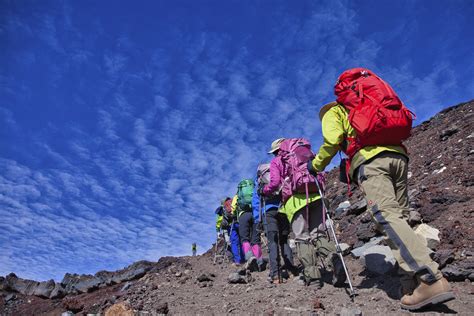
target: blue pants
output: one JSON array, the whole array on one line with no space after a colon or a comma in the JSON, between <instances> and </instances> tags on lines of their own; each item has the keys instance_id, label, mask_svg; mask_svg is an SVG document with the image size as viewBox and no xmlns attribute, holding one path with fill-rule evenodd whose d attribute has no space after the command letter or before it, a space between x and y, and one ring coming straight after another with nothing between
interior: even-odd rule
<instances>
[{"instance_id":1,"label":"blue pants","mask_svg":"<svg viewBox=\"0 0 474 316\"><path fill-rule=\"evenodd\" d=\"M229 228L229 234L231 246L231 250L233 255L234 262L239 264L243 262L243 255L241 247L240 239L239 234L239 227L238 223L233 223L231 228Z\"/></svg>"}]
</instances>

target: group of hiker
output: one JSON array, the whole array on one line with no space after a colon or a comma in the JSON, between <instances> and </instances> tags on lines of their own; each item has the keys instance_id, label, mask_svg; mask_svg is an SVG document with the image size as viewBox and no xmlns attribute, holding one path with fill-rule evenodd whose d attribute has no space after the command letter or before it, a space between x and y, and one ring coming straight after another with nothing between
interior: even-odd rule
<instances>
[{"instance_id":1,"label":"group of hiker","mask_svg":"<svg viewBox=\"0 0 474 316\"><path fill-rule=\"evenodd\" d=\"M352 286L328 213L324 197L325 183L324 169L338 152L343 152L347 158L341 159L340 180L351 185L358 185L365 196L370 214L378 229L383 233L398 263L401 287L401 307L410 311L455 299L448 283L439 270L436 262L431 259L429 249L416 235L407 222L408 206L408 153L402 142L410 136L414 114L408 110L390 86L373 72L363 68L354 68L343 72L339 77L334 89L337 100L323 106L319 113L322 129L323 142L317 153L313 154L309 141L304 138L279 138L273 141L268 153L274 156L269 164L259 165L254 179L245 179L238 183L236 194L223 200L217 210L216 230L230 247L235 266L245 263L247 269L254 271L266 270L266 260L263 259L260 234L263 230L268 241L269 263L269 281L276 284L292 275L303 284L319 288L323 285L321 269L332 271L332 283L336 286L343 286L347 279L352 291ZM296 254L301 266L297 267L293 260L293 253L288 242L290 231L294 234Z\"/></svg>"}]
</instances>

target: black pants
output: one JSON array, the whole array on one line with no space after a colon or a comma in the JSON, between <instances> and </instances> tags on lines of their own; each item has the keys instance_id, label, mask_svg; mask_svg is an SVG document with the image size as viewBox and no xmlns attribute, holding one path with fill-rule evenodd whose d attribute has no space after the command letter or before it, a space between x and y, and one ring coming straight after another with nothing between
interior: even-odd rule
<instances>
[{"instance_id":1,"label":"black pants","mask_svg":"<svg viewBox=\"0 0 474 316\"><path fill-rule=\"evenodd\" d=\"M239 220L239 232L241 243L248 242L252 245L260 244L261 240L260 239L260 235L257 231L257 223L255 223L252 212L245 212L240 215Z\"/></svg>"},{"instance_id":2,"label":"black pants","mask_svg":"<svg viewBox=\"0 0 474 316\"><path fill-rule=\"evenodd\" d=\"M290 225L285 214L279 213L277 208L273 208L266 211L265 217L266 221L266 231L267 235L270 265L270 277L275 277L278 275L278 271L280 260L280 253L283 258L284 264L282 268L289 270L293 274L297 273L293 263L293 256L292 251L288 243L288 237L290 230Z\"/></svg>"}]
</instances>

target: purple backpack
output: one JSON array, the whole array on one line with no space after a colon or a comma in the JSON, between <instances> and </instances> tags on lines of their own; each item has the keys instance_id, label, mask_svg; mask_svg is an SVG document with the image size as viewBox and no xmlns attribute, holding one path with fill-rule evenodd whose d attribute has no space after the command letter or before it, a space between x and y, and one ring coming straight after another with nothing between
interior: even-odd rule
<instances>
[{"instance_id":1,"label":"purple backpack","mask_svg":"<svg viewBox=\"0 0 474 316\"><path fill-rule=\"evenodd\" d=\"M282 196L283 202L286 202L290 197L296 193L306 193L308 199L308 194L318 192L318 190L315 182L316 180L314 176L310 174L307 168L307 162L314 158L314 154L311 150L311 146L308 140L301 138L293 138L291 139L287 139L282 142L280 146L279 154L282 158L284 168L284 172L283 176L284 180L282 190Z\"/></svg>"}]
</instances>

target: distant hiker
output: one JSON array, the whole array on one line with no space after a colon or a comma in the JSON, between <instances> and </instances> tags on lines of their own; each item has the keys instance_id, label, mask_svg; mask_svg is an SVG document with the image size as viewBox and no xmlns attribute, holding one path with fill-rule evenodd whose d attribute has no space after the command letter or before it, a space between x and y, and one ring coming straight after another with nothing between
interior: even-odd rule
<instances>
[{"instance_id":1,"label":"distant hiker","mask_svg":"<svg viewBox=\"0 0 474 316\"><path fill-rule=\"evenodd\" d=\"M237 197L237 211L239 222L239 233L242 244L242 249L245 257L247 269L251 271L263 271L265 268L265 261L264 263L260 242L261 244L260 236L257 231L257 223L254 221L252 209L252 201L254 190L254 181L251 179L244 179L238 184Z\"/></svg>"},{"instance_id":2,"label":"distant hiker","mask_svg":"<svg viewBox=\"0 0 474 316\"><path fill-rule=\"evenodd\" d=\"M264 195L268 196L281 188L282 192L282 206L280 211L286 215L291 225L295 238L298 257L303 266L303 280L305 285L311 285L318 288L323 285L320 271L318 265L320 258L326 262L326 266L333 270L333 284L338 286L344 284L346 278L340 260L335 251L335 244L327 239L323 221L322 206L319 194L314 193L314 177L310 176L306 167L309 156L305 162L298 165L292 157L297 157L295 151L311 153L309 142L303 139L278 139L273 142L269 153L273 153L275 157L271 163L270 183L260 190ZM311 187L301 186L300 180L303 176L313 181Z\"/></svg>"},{"instance_id":3,"label":"distant hiker","mask_svg":"<svg viewBox=\"0 0 474 316\"><path fill-rule=\"evenodd\" d=\"M273 169L273 178L278 177L274 175L278 172L277 166L273 161L269 164L264 164L259 166L257 172L257 176L253 200L252 202L254 217L257 223L262 221L268 241L268 246L270 266L269 282L277 284L282 282L282 277L287 278L289 272L296 276L298 275L298 271L293 262L293 256L292 251L288 243L288 237L290 230L290 226L287 218L285 214L278 212L281 200L281 193L279 189L274 192L274 194L267 196L260 196L257 190L265 185L270 183ZM276 148L268 153L278 154L278 148ZM280 264L281 256L285 264L281 268Z\"/></svg>"},{"instance_id":4,"label":"distant hiker","mask_svg":"<svg viewBox=\"0 0 474 316\"><path fill-rule=\"evenodd\" d=\"M196 256L197 248L197 247L196 243L193 243L192 246L192 255L195 256Z\"/></svg>"},{"instance_id":5,"label":"distant hiker","mask_svg":"<svg viewBox=\"0 0 474 316\"><path fill-rule=\"evenodd\" d=\"M402 141L409 137L412 124L412 114L403 104L391 87L369 70L361 68L346 70L339 78L335 87L337 101L324 105L318 114L322 122L323 143L317 155L308 165L310 172L323 171L338 151L342 150L349 158L349 162L346 166L348 179L358 184L365 195L372 218L386 235L388 243L401 269L401 280L402 289L401 308L411 310L415 310L431 304L438 304L455 298L449 285L438 268L438 264L430 258L429 250L406 222L409 207L407 182L408 174L408 156L406 148L402 145Z\"/></svg>"},{"instance_id":6,"label":"distant hiker","mask_svg":"<svg viewBox=\"0 0 474 316\"><path fill-rule=\"evenodd\" d=\"M227 197L216 210L217 218L216 223L216 227L218 234L218 236L223 235L226 242L228 245L230 242L230 246L233 258L234 264L239 265L243 262L243 257L239 235L239 226L236 217L235 212L232 207L233 199Z\"/></svg>"}]
</instances>

